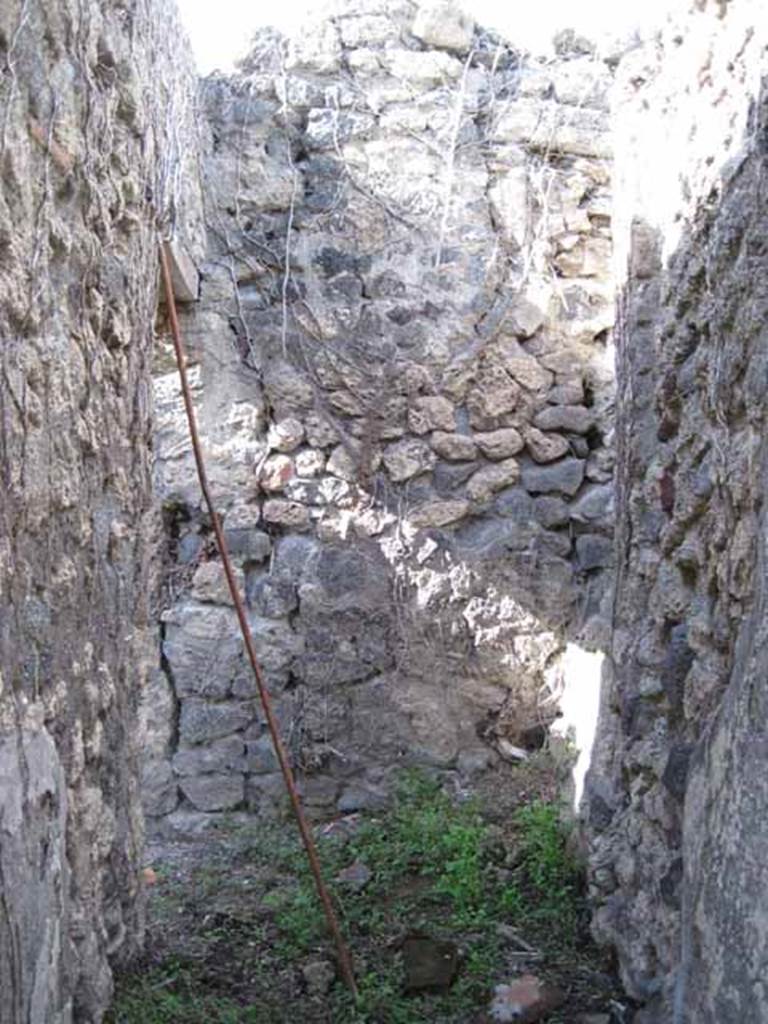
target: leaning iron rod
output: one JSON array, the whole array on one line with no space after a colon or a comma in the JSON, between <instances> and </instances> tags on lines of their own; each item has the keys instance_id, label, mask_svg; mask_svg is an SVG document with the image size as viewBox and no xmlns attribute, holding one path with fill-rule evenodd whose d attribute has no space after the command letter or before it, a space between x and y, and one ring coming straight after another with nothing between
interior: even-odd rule
<instances>
[{"instance_id":1,"label":"leaning iron rod","mask_svg":"<svg viewBox=\"0 0 768 1024\"><path fill-rule=\"evenodd\" d=\"M351 956L344 940L332 902L322 876L322 871L314 842L296 786L294 777L272 708L271 699L260 667L242 598L237 585L220 519L213 502L209 486L186 369L186 358L176 308L166 244L161 242L160 253L163 280L172 335L191 441L200 485L209 513L224 570L271 737L312 873L319 898L338 953L340 969L345 982L355 996L357 992Z\"/></svg>"}]
</instances>

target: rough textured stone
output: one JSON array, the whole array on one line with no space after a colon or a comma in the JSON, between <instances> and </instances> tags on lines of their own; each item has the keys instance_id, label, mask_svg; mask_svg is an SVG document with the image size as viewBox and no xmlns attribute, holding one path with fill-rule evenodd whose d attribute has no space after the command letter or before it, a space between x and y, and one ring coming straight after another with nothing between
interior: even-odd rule
<instances>
[{"instance_id":1,"label":"rough textured stone","mask_svg":"<svg viewBox=\"0 0 768 1024\"><path fill-rule=\"evenodd\" d=\"M490 497L495 492L516 482L520 475L520 468L516 459L509 458L495 465L485 467L477 471L470 479L467 486L467 495L474 500L483 501Z\"/></svg>"},{"instance_id":2,"label":"rough textured stone","mask_svg":"<svg viewBox=\"0 0 768 1024\"><path fill-rule=\"evenodd\" d=\"M474 26L472 19L449 0L425 0L418 8L411 30L413 35L429 46L462 52L469 49L472 42Z\"/></svg>"},{"instance_id":3,"label":"rough textured stone","mask_svg":"<svg viewBox=\"0 0 768 1024\"><path fill-rule=\"evenodd\" d=\"M265 522L286 527L301 529L309 524L309 514L307 508L298 502L278 499L271 499L265 502L262 513Z\"/></svg>"},{"instance_id":4,"label":"rough textured stone","mask_svg":"<svg viewBox=\"0 0 768 1024\"><path fill-rule=\"evenodd\" d=\"M415 527L437 527L444 526L457 521L465 516L470 508L467 501L456 500L454 501L438 501L419 506L409 513L409 520Z\"/></svg>"},{"instance_id":5,"label":"rough textured stone","mask_svg":"<svg viewBox=\"0 0 768 1024\"><path fill-rule=\"evenodd\" d=\"M212 773L199 776L184 776L178 781L181 791L195 809L202 811L218 811L234 809L243 802L245 789L243 776L230 773Z\"/></svg>"},{"instance_id":6,"label":"rough textured stone","mask_svg":"<svg viewBox=\"0 0 768 1024\"><path fill-rule=\"evenodd\" d=\"M585 466L583 461L572 458L567 458L558 462L547 465L537 466L532 465L524 467L522 476L523 484L530 493L537 494L559 493L572 497L578 490L584 478Z\"/></svg>"},{"instance_id":7,"label":"rough textured stone","mask_svg":"<svg viewBox=\"0 0 768 1024\"><path fill-rule=\"evenodd\" d=\"M252 704L229 702L215 703L195 698L189 698L182 701L179 725L180 738L190 744L207 743L230 735L243 729L254 721L256 714Z\"/></svg>"},{"instance_id":8,"label":"rough textured stone","mask_svg":"<svg viewBox=\"0 0 768 1024\"><path fill-rule=\"evenodd\" d=\"M453 404L447 399L439 396L429 396L415 399L408 411L408 424L413 433L420 435L434 430L450 432L455 429L455 412Z\"/></svg>"},{"instance_id":9,"label":"rough textured stone","mask_svg":"<svg viewBox=\"0 0 768 1024\"><path fill-rule=\"evenodd\" d=\"M245 746L241 738L232 736L204 746L178 750L173 759L173 771L180 776L196 776L216 772L225 772L229 771L241 773L247 769L244 756Z\"/></svg>"},{"instance_id":10,"label":"rough textured stone","mask_svg":"<svg viewBox=\"0 0 768 1024\"><path fill-rule=\"evenodd\" d=\"M203 562L195 572L192 583L192 595L197 601L219 604L233 605L233 601L222 562L217 561ZM235 570L238 589L242 594L243 588L243 579L242 572Z\"/></svg>"},{"instance_id":11,"label":"rough textured stone","mask_svg":"<svg viewBox=\"0 0 768 1024\"><path fill-rule=\"evenodd\" d=\"M534 425L542 430L562 430L582 434L587 432L594 424L594 416L589 409L582 406L549 406L538 413L534 420Z\"/></svg>"},{"instance_id":12,"label":"rough textured stone","mask_svg":"<svg viewBox=\"0 0 768 1024\"><path fill-rule=\"evenodd\" d=\"M764 921L768 908L761 866L766 842L765 645L765 445L766 337L766 253L765 156L766 104L764 34L755 31L757 7L740 0L726 6L696 5L658 39L627 57L615 102L619 185L622 197L614 224L618 260L628 271L620 299L623 321L617 337L617 504L619 577L607 679L587 800L590 871L597 937L615 946L627 992L645 1005L638 1019L666 1024L706 1024L766 1018L768 998L754 967L768 952ZM667 158L643 163L651 148Z\"/></svg>"},{"instance_id":13,"label":"rough textured stone","mask_svg":"<svg viewBox=\"0 0 768 1024\"><path fill-rule=\"evenodd\" d=\"M471 437L463 435L437 431L431 435L430 442L436 453L442 458L453 461L470 461L475 459L477 455L477 446Z\"/></svg>"},{"instance_id":14,"label":"rough textured stone","mask_svg":"<svg viewBox=\"0 0 768 1024\"><path fill-rule=\"evenodd\" d=\"M155 659L149 628L155 522L151 509L151 401L148 375L157 305L158 228L165 234L174 215L177 242L199 258L199 185L196 169L192 63L173 5L157 0L128 9L121 3L7 0L0 8L3 74L0 78L0 317L2 441L0 448L0 959L0 1019L6 1024L100 1021L112 997L111 965L138 953L143 930L140 877L142 823L139 805L139 700ZM152 798L173 801L173 791L161 796L163 769L153 753ZM184 195L174 193L174 177L185 180Z\"/></svg>"},{"instance_id":15,"label":"rough textured stone","mask_svg":"<svg viewBox=\"0 0 768 1024\"><path fill-rule=\"evenodd\" d=\"M474 435L474 440L483 455L490 459L496 460L505 459L514 455L521 451L524 446L524 442L519 432L513 428L504 428L488 433L479 433Z\"/></svg>"},{"instance_id":16,"label":"rough textured stone","mask_svg":"<svg viewBox=\"0 0 768 1024\"><path fill-rule=\"evenodd\" d=\"M397 442L384 449L383 456L383 462L392 479L397 482L404 481L432 467L435 461L434 453L430 449L423 441L413 439Z\"/></svg>"},{"instance_id":17,"label":"rough textured stone","mask_svg":"<svg viewBox=\"0 0 768 1024\"><path fill-rule=\"evenodd\" d=\"M295 450L301 443L304 438L304 428L300 421L292 418L288 418L273 424L269 429L267 440L270 447L282 453L289 453Z\"/></svg>"},{"instance_id":18,"label":"rough textured stone","mask_svg":"<svg viewBox=\"0 0 768 1024\"><path fill-rule=\"evenodd\" d=\"M262 466L259 475L259 483L264 490L270 492L278 492L283 490L294 474L294 464L291 458L285 455L276 455L268 458Z\"/></svg>"},{"instance_id":19,"label":"rough textured stone","mask_svg":"<svg viewBox=\"0 0 768 1024\"><path fill-rule=\"evenodd\" d=\"M533 427L528 427L525 433L525 444L532 458L538 463L546 463L554 461L560 458L568 452L570 448L568 441L559 435L546 434Z\"/></svg>"}]
</instances>

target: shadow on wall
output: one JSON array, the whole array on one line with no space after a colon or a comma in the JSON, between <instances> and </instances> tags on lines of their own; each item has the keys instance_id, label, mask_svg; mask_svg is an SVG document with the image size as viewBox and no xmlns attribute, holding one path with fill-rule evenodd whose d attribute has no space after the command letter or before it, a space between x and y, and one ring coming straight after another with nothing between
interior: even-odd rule
<instances>
[{"instance_id":1,"label":"shadow on wall","mask_svg":"<svg viewBox=\"0 0 768 1024\"><path fill-rule=\"evenodd\" d=\"M766 632L765 504L767 459L765 418L768 357L766 273L766 134L768 105L765 89L754 103L740 159L726 163L664 267L661 260L662 234L639 219L633 223L629 273L618 330L617 527L618 573L612 653L615 677L606 693L588 791L592 881L597 935L617 946L627 991L649 1005L644 1022L723 1023L768 1019L764 980L766 900L764 861L768 831L765 724Z\"/></svg>"},{"instance_id":2,"label":"shadow on wall","mask_svg":"<svg viewBox=\"0 0 768 1024\"><path fill-rule=\"evenodd\" d=\"M462 782L525 757L557 718L565 680L575 679L571 709L596 688L597 661L579 652L604 648L612 548L612 287L605 65L579 46L552 65L527 62L508 44L466 20L425 30L406 4L383 13L344 15L289 43L265 32L239 77L207 79L201 86L208 247L198 303L182 316L196 364L196 392L213 482L248 599L256 639L311 810L321 816L385 800L393 768L411 759L459 772ZM282 790L242 657L222 578L199 506L174 376L157 378L157 491L166 504L169 543L162 670L155 678L147 706L167 709L153 718L145 789L149 813L183 829L208 814L242 808L273 814Z\"/></svg>"}]
</instances>

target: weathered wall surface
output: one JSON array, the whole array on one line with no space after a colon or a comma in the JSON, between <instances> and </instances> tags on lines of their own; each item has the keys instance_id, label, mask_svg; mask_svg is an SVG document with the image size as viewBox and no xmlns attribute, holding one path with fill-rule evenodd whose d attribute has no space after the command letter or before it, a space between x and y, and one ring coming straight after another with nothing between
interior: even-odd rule
<instances>
[{"instance_id":1,"label":"weathered wall surface","mask_svg":"<svg viewBox=\"0 0 768 1024\"><path fill-rule=\"evenodd\" d=\"M613 643L614 677L605 696L597 753L588 787L593 892L598 935L617 946L627 991L649 1005L642 1019L653 1024L731 1024L768 1019L765 968L767 911L764 872L768 813L765 658L766 573L765 536L768 257L766 253L766 96L760 93L768 33L761 4L698 3L679 26L624 61L616 114L616 244L627 279L618 327L617 523L618 555Z\"/></svg>"},{"instance_id":2,"label":"weathered wall surface","mask_svg":"<svg viewBox=\"0 0 768 1024\"><path fill-rule=\"evenodd\" d=\"M151 409L148 367L156 298L157 237L154 217L169 214L191 100L190 70L174 13L163 3L6 0L0 6L0 543L0 1022L14 1024L100 1020L111 993L110 961L136 950L142 930L137 861L141 836L136 761L136 706L147 656Z\"/></svg>"},{"instance_id":3,"label":"weathered wall surface","mask_svg":"<svg viewBox=\"0 0 768 1024\"><path fill-rule=\"evenodd\" d=\"M201 100L210 123L205 187L209 246L199 303L184 314L184 327L194 354L199 409L218 499L250 604L253 628L310 808L320 814L381 800L392 768L408 758L472 773L525 741L525 729L553 710L536 706L557 684L560 656L568 637L598 645L604 638L604 570L611 561L612 380L607 68L588 54L569 51L553 66L530 63L445 5L380 4L349 5L290 44L263 33L241 75L204 81ZM266 813L282 791L199 502L175 377L158 377L157 486L165 501L172 548L163 646L164 668L153 685L169 716L156 731L145 780L148 811L190 825L195 814L246 807Z\"/></svg>"}]
</instances>

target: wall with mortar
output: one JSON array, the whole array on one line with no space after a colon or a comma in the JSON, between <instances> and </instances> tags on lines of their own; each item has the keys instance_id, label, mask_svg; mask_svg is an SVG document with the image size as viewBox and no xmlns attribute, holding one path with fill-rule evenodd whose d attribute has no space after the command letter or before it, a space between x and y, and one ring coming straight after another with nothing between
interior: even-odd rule
<instances>
[{"instance_id":1,"label":"wall with mortar","mask_svg":"<svg viewBox=\"0 0 768 1024\"><path fill-rule=\"evenodd\" d=\"M731 1024L768 1019L765 860L768 813L765 670L766 336L766 134L768 107L761 85L767 70L768 30L761 4L738 0L732 3L698 3L657 42L630 55L621 67L616 112L616 247L625 284L617 334L617 581L612 653L613 675L606 693L588 795L592 892L597 935L617 947L627 990L648 1006L640 1019L649 1024Z\"/></svg>"},{"instance_id":2,"label":"wall with mortar","mask_svg":"<svg viewBox=\"0 0 768 1024\"><path fill-rule=\"evenodd\" d=\"M154 221L171 213L174 178L183 171L180 150L189 132L192 79L187 51L179 42L175 13L162 3L5 0L0 6L0 553L0 1021L4 1024L61 1024L99 1021L111 995L110 962L132 954L141 942L142 918L138 876L141 830L136 757L136 707L151 641L148 610L151 490L149 362L156 295L157 236Z\"/></svg>"},{"instance_id":3,"label":"wall with mortar","mask_svg":"<svg viewBox=\"0 0 768 1024\"><path fill-rule=\"evenodd\" d=\"M348 4L289 43L263 32L238 76L203 81L199 102L208 124L205 192L208 245L198 302L181 312L193 356L197 402L217 499L250 609L252 627L310 810L320 816L385 800L393 767L414 760L473 775L530 743L538 725L552 719L566 640L596 646L605 640L605 569L611 562L612 284L606 87L611 73L578 39L562 38L560 59L549 65L528 61L447 4ZM185 829L203 814L238 809L272 813L283 792L199 499L174 372L159 361L156 484L164 502L169 544L162 669L155 675L155 716L145 780L147 810Z\"/></svg>"}]
</instances>

